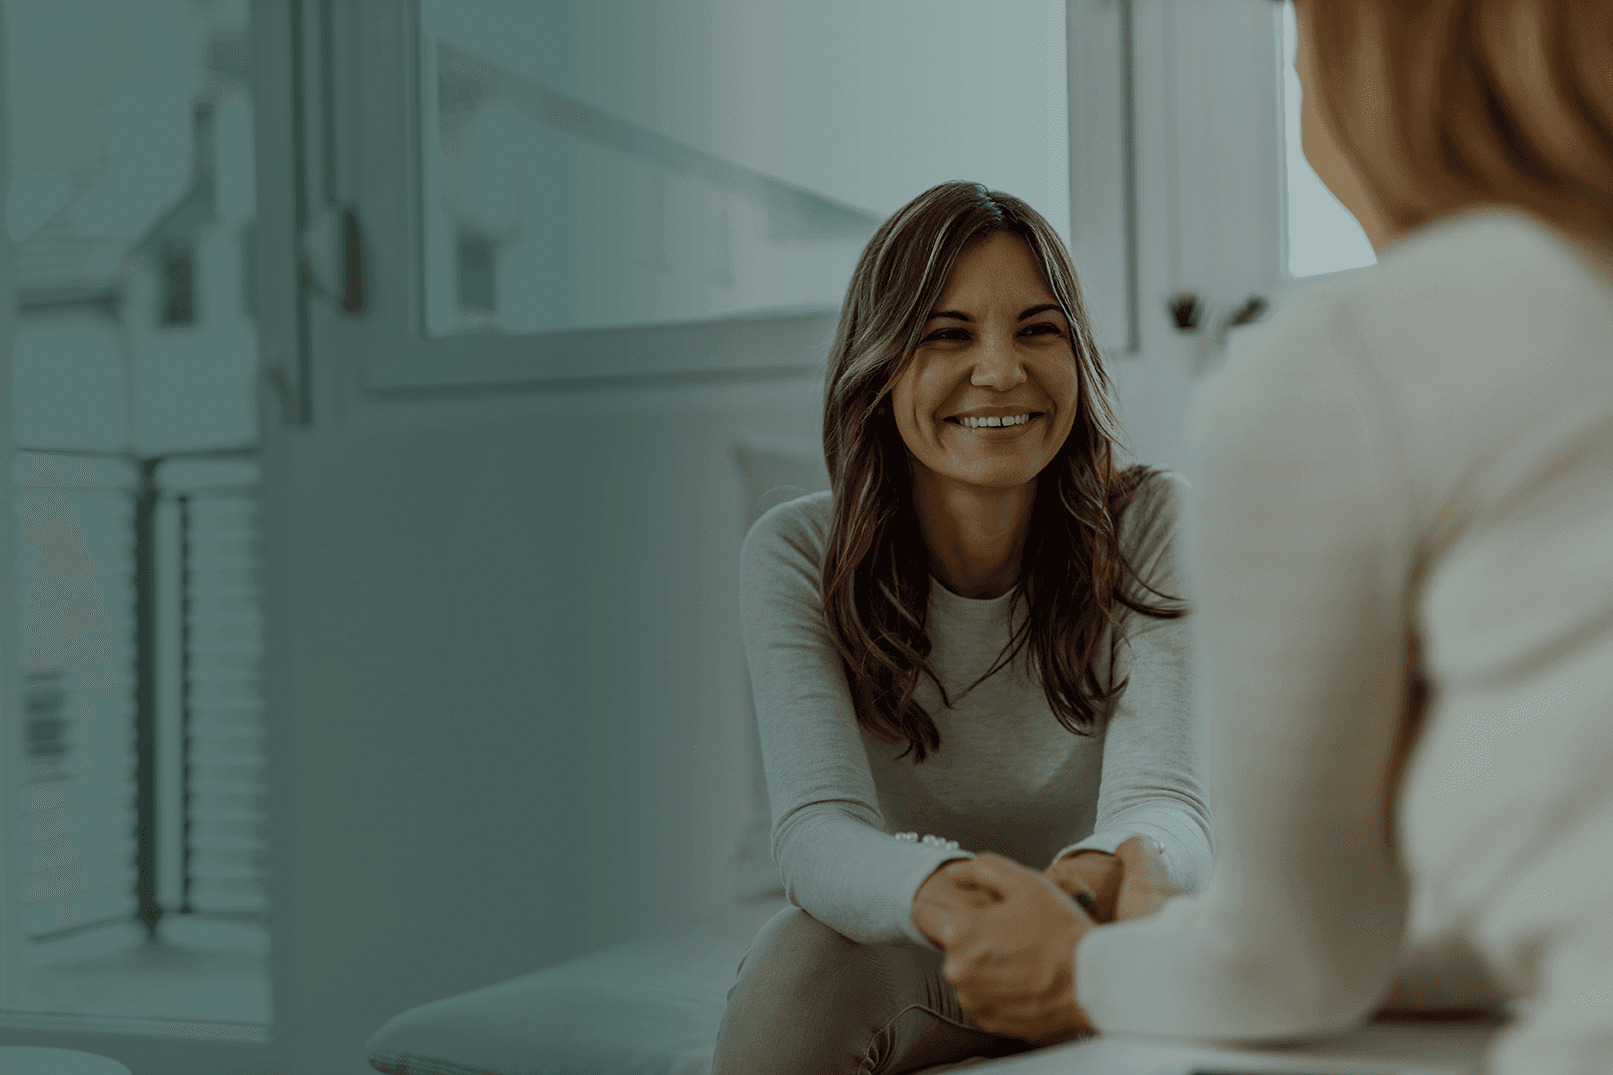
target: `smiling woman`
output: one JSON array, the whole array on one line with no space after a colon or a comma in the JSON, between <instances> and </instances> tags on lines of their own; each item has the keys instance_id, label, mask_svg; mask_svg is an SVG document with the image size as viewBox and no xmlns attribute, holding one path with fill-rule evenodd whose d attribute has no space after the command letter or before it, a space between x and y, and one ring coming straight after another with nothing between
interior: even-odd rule
<instances>
[{"instance_id":1,"label":"smiling woman","mask_svg":"<svg viewBox=\"0 0 1613 1075\"><path fill-rule=\"evenodd\" d=\"M1060 238L1039 214L1017 198L962 182L937 185L893 216L872 238L850 284L832 354L824 416L824 445L835 493L822 577L825 611L837 648L871 703L857 717L876 736L909 742L919 761L939 745L934 726L914 700L914 689L927 668L922 623L929 566L952 592L972 598L998 597L1019 582L1028 612L1021 641L1036 656L1049 706L1066 729L1091 732L1100 706L1125 687L1100 688L1093 663L1100 640L1121 641L1105 630L1118 607L1161 618L1182 616L1182 610L1145 604L1121 583L1134 569L1117 542L1117 518L1151 472L1142 466L1116 474L1114 459L1123 442L1075 269ZM1021 435L968 432L945 419L992 412L1037 413Z\"/></svg>"},{"instance_id":2,"label":"smiling woman","mask_svg":"<svg viewBox=\"0 0 1613 1075\"><path fill-rule=\"evenodd\" d=\"M774 820L772 845L790 903L751 942L719 1034L713 1073L894 1072L1023 1050L1027 1042L983 1031L946 981L928 908L936 898L969 901L949 867L984 850L1033 864L1102 922L1113 917L1124 871L1115 851L1138 836L1155 846L1173 885L1191 890L1210 863L1209 817L1198 783L1184 609L1176 599L1174 521L1181 480L1144 466L1116 467L1121 436L1073 265L1054 229L1021 199L956 181L928 190L884 222L862 254L843 304L826 387L824 446L833 489L778 506L754 526L742 551L741 608Z\"/></svg>"}]
</instances>

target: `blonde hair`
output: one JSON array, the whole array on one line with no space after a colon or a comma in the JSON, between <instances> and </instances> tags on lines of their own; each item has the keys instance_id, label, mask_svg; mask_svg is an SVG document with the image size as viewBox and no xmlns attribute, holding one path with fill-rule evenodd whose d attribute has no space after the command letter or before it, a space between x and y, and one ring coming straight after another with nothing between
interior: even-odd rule
<instances>
[{"instance_id":1,"label":"blonde hair","mask_svg":"<svg viewBox=\"0 0 1613 1075\"><path fill-rule=\"evenodd\" d=\"M1519 206L1581 239L1613 247L1613 4L1603 0L1296 0L1307 22L1313 68L1311 75L1324 116L1339 145L1359 173L1385 223L1400 232L1451 212L1490 203Z\"/></svg>"}]
</instances>

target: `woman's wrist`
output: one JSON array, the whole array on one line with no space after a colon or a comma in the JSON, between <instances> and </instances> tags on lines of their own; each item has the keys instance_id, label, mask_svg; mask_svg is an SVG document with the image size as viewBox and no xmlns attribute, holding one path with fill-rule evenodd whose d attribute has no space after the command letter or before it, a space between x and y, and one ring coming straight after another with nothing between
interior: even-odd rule
<instances>
[{"instance_id":1,"label":"woman's wrist","mask_svg":"<svg viewBox=\"0 0 1613 1075\"><path fill-rule=\"evenodd\" d=\"M968 860L963 858L958 858L947 860L937 865L926 877L915 894L914 903L924 896L926 888L944 880L944 874L949 868Z\"/></svg>"},{"instance_id":2,"label":"woman's wrist","mask_svg":"<svg viewBox=\"0 0 1613 1075\"><path fill-rule=\"evenodd\" d=\"M1113 852L1104 851L1100 849L1092 848L1082 848L1070 851L1061 855L1058 861L1064 861L1077 858L1084 855L1101 855L1112 858L1115 857Z\"/></svg>"},{"instance_id":3,"label":"woman's wrist","mask_svg":"<svg viewBox=\"0 0 1613 1075\"><path fill-rule=\"evenodd\" d=\"M909 917L915 929L931 944L938 948L944 947L937 932L944 918L956 913L958 908L957 895L946 875L948 869L968 860L959 858L941 862L922 882L915 894L909 908Z\"/></svg>"},{"instance_id":4,"label":"woman's wrist","mask_svg":"<svg viewBox=\"0 0 1613 1075\"><path fill-rule=\"evenodd\" d=\"M1055 861L1063 861L1087 854L1096 854L1111 857L1118 857L1118 845L1116 850L1110 851L1095 847L1077 847L1061 852ZM1149 845L1156 854L1163 854L1165 849L1159 841L1150 837L1133 834L1126 839L1137 838Z\"/></svg>"},{"instance_id":5,"label":"woman's wrist","mask_svg":"<svg viewBox=\"0 0 1613 1075\"><path fill-rule=\"evenodd\" d=\"M911 843L946 851L956 851L959 847L958 842L931 835L925 835L921 838L916 832L900 832L892 834L895 840L904 843ZM947 867L966 860L962 857L942 861L930 873L921 884L915 894L913 902L917 903L927 888L940 879Z\"/></svg>"}]
</instances>

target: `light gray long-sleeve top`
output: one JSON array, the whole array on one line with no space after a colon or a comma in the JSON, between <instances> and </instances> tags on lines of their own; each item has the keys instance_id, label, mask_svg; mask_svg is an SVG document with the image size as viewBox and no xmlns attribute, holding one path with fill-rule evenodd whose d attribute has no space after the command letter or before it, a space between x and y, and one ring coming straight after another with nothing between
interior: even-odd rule
<instances>
[{"instance_id":1,"label":"light gray long-sleeve top","mask_svg":"<svg viewBox=\"0 0 1613 1075\"><path fill-rule=\"evenodd\" d=\"M1219 857L1203 893L1170 901L1156 916L1089 930L1075 950L1080 1002L1100 1031L1231 1039L1281 1039L1346 1029L1373 1009L1418 948L1460 951L1502 994L1522 1001L1519 1020L1498 1042L1486 1068L1495 1075L1585 1075L1613 1070L1613 281L1613 259L1598 258L1520 210L1490 208L1429 223L1391 246L1360 280L1277 319L1262 344L1232 358L1201 406L1186 543L1201 662ZM1414 670L1430 691L1422 730L1399 789L1396 852L1384 841L1384 781Z\"/></svg>"},{"instance_id":2,"label":"light gray long-sleeve top","mask_svg":"<svg viewBox=\"0 0 1613 1075\"><path fill-rule=\"evenodd\" d=\"M1077 847L1111 852L1133 834L1156 839L1173 880L1191 891L1208 872L1211 855L1210 816L1201 787L1198 739L1192 706L1185 617L1161 621L1120 609L1129 638L1112 672L1132 677L1102 735L1081 737L1059 725L1023 655L965 694L966 688L999 658L1008 640L1010 595L967 600L932 579L927 622L933 665L954 705L945 709L934 684L921 677L917 698L939 727L941 747L920 765L859 729L846 676L829 634L820 594L821 563L830 520L831 494L819 492L778 506L758 520L743 545L740 586L743 635L754 691L773 817L773 850L789 901L859 943L929 943L911 922L910 905L921 883L944 861L990 850L1040 870ZM1142 485L1120 522L1120 542L1140 576L1163 593L1179 596L1174 525L1186 483L1178 475L1155 474ZM957 852L896 841L892 834L904 830L959 841Z\"/></svg>"}]
</instances>

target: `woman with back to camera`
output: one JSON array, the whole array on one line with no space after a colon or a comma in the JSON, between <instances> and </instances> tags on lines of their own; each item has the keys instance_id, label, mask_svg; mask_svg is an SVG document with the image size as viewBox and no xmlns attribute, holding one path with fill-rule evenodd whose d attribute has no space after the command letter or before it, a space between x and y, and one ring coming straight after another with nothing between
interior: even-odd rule
<instances>
[{"instance_id":1,"label":"woman with back to camera","mask_svg":"<svg viewBox=\"0 0 1613 1075\"><path fill-rule=\"evenodd\" d=\"M1202 894L1168 899L1150 917L1098 926L1040 877L1005 861L979 858L954 869L991 890L983 912L940 893L918 915L947 947L949 976L982 1026L1010 1035L1084 1030L1231 1040L1279 1040L1348 1030L1384 1003L1455 1004L1495 996L1514 1016L1489 1049L1491 1075L1584 1075L1613 1071L1613 3L1569 0L1298 0L1305 155L1361 224L1381 255L1377 267L1273 323L1264 345L1230 361L1201 412L1188 556L1211 742L1218 863Z\"/></svg>"},{"instance_id":2,"label":"woman with back to camera","mask_svg":"<svg viewBox=\"0 0 1613 1075\"><path fill-rule=\"evenodd\" d=\"M742 616L774 819L773 848L791 904L754 938L730 995L716 1050L715 1075L895 1073L1028 1047L975 1027L941 974L941 955L910 915L917 894L951 889L950 870L978 850L1034 865L1105 921L1115 913L1119 846L1145 840L1175 884L1191 889L1210 865L1209 817L1200 789L1188 685L1184 608L1175 600L1174 529L1181 479L1143 466L1116 469L1119 432L1072 263L1056 232L1022 200L957 181L928 190L885 222L862 254L842 309L827 380L823 427L832 492L799 498L764 515L745 540L741 573Z\"/></svg>"}]
</instances>

